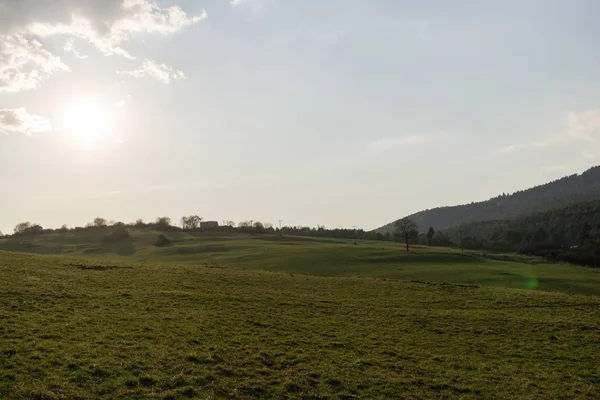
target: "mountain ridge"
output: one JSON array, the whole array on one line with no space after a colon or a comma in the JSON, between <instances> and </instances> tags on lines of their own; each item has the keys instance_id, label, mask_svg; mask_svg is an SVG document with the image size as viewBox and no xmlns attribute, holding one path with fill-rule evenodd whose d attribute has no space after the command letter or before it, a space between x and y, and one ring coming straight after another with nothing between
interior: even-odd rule
<instances>
[{"instance_id":1,"label":"mountain ridge","mask_svg":"<svg viewBox=\"0 0 600 400\"><path fill-rule=\"evenodd\" d=\"M423 210L407 216L418 224L419 230L424 232L431 226L437 230L443 230L458 224L479 222L493 220L499 220L547 210L576 202L591 200L600 200L600 166L595 166L579 174L574 174L543 184L509 194L503 194L488 200L453 206L444 206ZM394 221L374 230L381 233L394 232Z\"/></svg>"}]
</instances>

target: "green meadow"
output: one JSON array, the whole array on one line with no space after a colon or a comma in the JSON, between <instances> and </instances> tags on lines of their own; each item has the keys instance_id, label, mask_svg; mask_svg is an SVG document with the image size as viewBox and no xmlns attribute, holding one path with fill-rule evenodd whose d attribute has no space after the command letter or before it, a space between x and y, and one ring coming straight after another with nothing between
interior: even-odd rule
<instances>
[{"instance_id":1,"label":"green meadow","mask_svg":"<svg viewBox=\"0 0 600 400\"><path fill-rule=\"evenodd\" d=\"M292 237L172 233L172 246L154 247L157 232L132 230L131 241L103 246L100 232L70 233L0 240L0 249L20 252L0 252L0 399L244 399L261 398L290 399L407 399L594 398L600 397L600 275L595 270L563 265L549 265L512 255L490 255L420 247L407 254L401 245Z\"/></svg>"},{"instance_id":2,"label":"green meadow","mask_svg":"<svg viewBox=\"0 0 600 400\"><path fill-rule=\"evenodd\" d=\"M149 263L207 265L232 269L250 269L297 274L323 276L370 277L436 282L459 283L522 289L537 289L582 294L600 294L600 270L561 264L546 264L534 259L515 255L487 254L435 247L413 247L411 252L407 254L402 245L388 242L369 242L361 241L355 246L352 241L323 238L297 237L281 237L274 235L258 235L230 233L201 233L171 232L166 234L172 242L172 246L162 247L154 246L158 232L141 229L130 229L131 238L121 243L108 245L101 242L108 229L94 230L0 239L0 250L62 255L100 260L118 260L137 263Z\"/></svg>"}]
</instances>

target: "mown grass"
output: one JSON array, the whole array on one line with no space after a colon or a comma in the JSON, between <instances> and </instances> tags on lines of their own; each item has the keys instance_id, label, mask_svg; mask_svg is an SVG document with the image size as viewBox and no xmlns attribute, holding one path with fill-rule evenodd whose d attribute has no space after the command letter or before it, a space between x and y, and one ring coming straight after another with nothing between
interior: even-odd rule
<instances>
[{"instance_id":1,"label":"mown grass","mask_svg":"<svg viewBox=\"0 0 600 400\"><path fill-rule=\"evenodd\" d=\"M513 255L494 255L440 248L414 247L412 253L406 254L402 245L385 242L362 242L356 246L351 241L295 237L280 237L272 235L246 235L240 234L171 232L166 234L174 245L166 247L157 247L153 245L159 233L153 231L131 229L131 240L118 244L106 245L101 241L106 231L84 231L45 235L40 237L23 237L0 239L0 249L46 254L58 254L106 260L116 259L139 262L205 265L243 269L256 269L277 272L323 276L374 277L426 281L474 284L512 288L537 289L583 294L600 295L600 270L564 265L549 265L530 258Z\"/></svg>"},{"instance_id":2,"label":"mown grass","mask_svg":"<svg viewBox=\"0 0 600 400\"><path fill-rule=\"evenodd\" d=\"M600 297L446 284L404 282L391 279L305 276L249 270L171 264L163 265L99 261L0 252L0 399L91 399L282 398L321 399L386 398L598 398L600 379Z\"/></svg>"}]
</instances>

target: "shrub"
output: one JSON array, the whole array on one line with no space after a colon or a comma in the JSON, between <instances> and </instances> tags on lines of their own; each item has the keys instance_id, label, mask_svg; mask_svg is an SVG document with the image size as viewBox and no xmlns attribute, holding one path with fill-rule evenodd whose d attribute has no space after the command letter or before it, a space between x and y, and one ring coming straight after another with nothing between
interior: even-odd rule
<instances>
[{"instance_id":1,"label":"shrub","mask_svg":"<svg viewBox=\"0 0 600 400\"><path fill-rule=\"evenodd\" d=\"M169 246L172 244L171 240L167 238L164 234L159 234L154 244L157 247L162 247Z\"/></svg>"},{"instance_id":2,"label":"shrub","mask_svg":"<svg viewBox=\"0 0 600 400\"><path fill-rule=\"evenodd\" d=\"M104 243L118 243L126 240L130 238L130 237L129 233L126 228L122 226L120 226L114 231L104 236L104 240L103 238Z\"/></svg>"},{"instance_id":3,"label":"shrub","mask_svg":"<svg viewBox=\"0 0 600 400\"><path fill-rule=\"evenodd\" d=\"M172 228L171 223L171 219L168 217L160 217L156 219L154 229L161 231L160 230L164 231L173 229Z\"/></svg>"}]
</instances>

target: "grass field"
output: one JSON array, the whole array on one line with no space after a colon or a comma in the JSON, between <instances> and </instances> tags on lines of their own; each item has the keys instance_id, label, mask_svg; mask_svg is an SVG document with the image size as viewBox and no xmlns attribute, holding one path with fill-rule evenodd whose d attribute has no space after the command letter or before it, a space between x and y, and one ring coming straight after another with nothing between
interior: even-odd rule
<instances>
[{"instance_id":1,"label":"grass field","mask_svg":"<svg viewBox=\"0 0 600 400\"><path fill-rule=\"evenodd\" d=\"M0 249L47 254L56 254L89 258L100 260L118 260L132 262L202 265L242 269L257 269L269 271L322 276L374 277L409 280L473 284L511 288L530 289L600 295L600 270L572 266L543 264L514 255L504 256L484 255L472 252L462 253L454 249L415 247L408 255L401 245L385 242L362 242L357 246L344 240L277 236L206 233L192 234L180 232L166 233L174 241L172 246L161 248L153 246L158 233L146 230L131 230L132 239L121 244L104 246L101 240L106 231L92 231L74 232L33 237L0 239Z\"/></svg>"},{"instance_id":2,"label":"grass field","mask_svg":"<svg viewBox=\"0 0 600 400\"><path fill-rule=\"evenodd\" d=\"M73 399L300 398L304 399L421 398L598 398L600 394L600 297L463 285L404 282L392 279L309 276L187 264L143 264L126 261L108 261L0 252L0 399Z\"/></svg>"}]
</instances>

